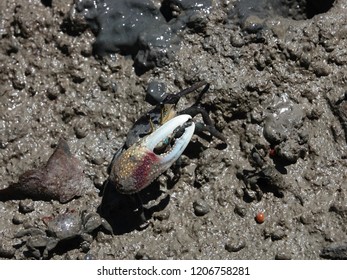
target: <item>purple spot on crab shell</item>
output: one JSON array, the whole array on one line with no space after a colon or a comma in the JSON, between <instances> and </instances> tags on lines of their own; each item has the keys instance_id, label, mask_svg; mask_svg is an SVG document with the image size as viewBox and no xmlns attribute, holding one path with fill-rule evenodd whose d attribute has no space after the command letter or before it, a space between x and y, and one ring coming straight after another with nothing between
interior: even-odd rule
<instances>
[{"instance_id":1,"label":"purple spot on crab shell","mask_svg":"<svg viewBox=\"0 0 347 280\"><path fill-rule=\"evenodd\" d=\"M154 153L152 152L147 152L143 158L143 159L139 165L135 168L133 176L135 178L137 191L139 191L148 186L149 183L154 179L152 174L155 173L153 170L154 167L157 166L160 161L160 157ZM160 174L156 174L157 176Z\"/></svg>"}]
</instances>

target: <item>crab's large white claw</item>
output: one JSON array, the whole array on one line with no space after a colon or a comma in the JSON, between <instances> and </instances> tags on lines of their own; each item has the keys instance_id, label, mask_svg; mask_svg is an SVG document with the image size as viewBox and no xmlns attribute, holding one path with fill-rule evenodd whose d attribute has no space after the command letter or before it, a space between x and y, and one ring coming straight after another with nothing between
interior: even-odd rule
<instances>
[{"instance_id":1,"label":"crab's large white claw","mask_svg":"<svg viewBox=\"0 0 347 280\"><path fill-rule=\"evenodd\" d=\"M186 125L186 122L192 117L189 115L180 115L168 121L152 133L133 145L123 152L114 160L109 179L111 183L113 183L118 191L125 194L130 194L138 192L146 187L161 174L167 170L181 155L190 141L195 129L195 124L192 122ZM158 154L154 153L155 148L169 138L174 136L173 134L175 129L184 125L185 130L182 136L176 139L172 147L168 146L168 151Z\"/></svg>"},{"instance_id":2,"label":"crab's large white claw","mask_svg":"<svg viewBox=\"0 0 347 280\"><path fill-rule=\"evenodd\" d=\"M177 128L185 124L191 117L190 115L184 114L176 117L170 120L165 123L151 134L147 136L144 144L149 150L153 151L156 146L162 141L165 141L173 132ZM189 126L185 128L185 132L183 134L180 138L176 139L175 143L169 152L159 155L161 158L161 163L165 169L168 169L182 154L189 143L193 135L195 130L195 125L193 121Z\"/></svg>"}]
</instances>

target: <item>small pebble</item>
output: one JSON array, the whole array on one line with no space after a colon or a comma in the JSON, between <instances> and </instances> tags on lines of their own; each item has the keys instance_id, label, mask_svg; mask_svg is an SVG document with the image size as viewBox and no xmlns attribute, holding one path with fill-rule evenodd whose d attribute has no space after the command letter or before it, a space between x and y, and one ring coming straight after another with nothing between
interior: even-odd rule
<instances>
[{"instance_id":1,"label":"small pebble","mask_svg":"<svg viewBox=\"0 0 347 280\"><path fill-rule=\"evenodd\" d=\"M91 158L91 163L96 165L100 165L103 164L104 160L104 158L99 156L94 156L96 157Z\"/></svg>"},{"instance_id":2,"label":"small pebble","mask_svg":"<svg viewBox=\"0 0 347 280\"><path fill-rule=\"evenodd\" d=\"M240 188L236 188L238 189L235 189L234 193L236 197L241 198L244 196L244 191Z\"/></svg>"},{"instance_id":3,"label":"small pebble","mask_svg":"<svg viewBox=\"0 0 347 280\"><path fill-rule=\"evenodd\" d=\"M300 221L302 224L307 225L312 224L314 222L312 214L308 213L303 213L300 217Z\"/></svg>"},{"instance_id":4,"label":"small pebble","mask_svg":"<svg viewBox=\"0 0 347 280\"><path fill-rule=\"evenodd\" d=\"M34 202L31 200L22 200L21 202L20 200L19 207L19 212L24 214L29 213L33 211L34 211Z\"/></svg>"},{"instance_id":5,"label":"small pebble","mask_svg":"<svg viewBox=\"0 0 347 280\"><path fill-rule=\"evenodd\" d=\"M25 229L29 229L34 227L34 226L30 221L26 220L24 221L23 222L23 228ZM39 233L39 228L38 231Z\"/></svg>"},{"instance_id":6,"label":"small pebble","mask_svg":"<svg viewBox=\"0 0 347 280\"><path fill-rule=\"evenodd\" d=\"M240 34L235 34L230 37L230 42L232 46L238 48L242 47L245 43L244 39L242 38Z\"/></svg>"},{"instance_id":7,"label":"small pebble","mask_svg":"<svg viewBox=\"0 0 347 280\"><path fill-rule=\"evenodd\" d=\"M209 206L208 205L205 201L200 199L194 202L193 203L194 212L196 216L203 216L207 214L210 210Z\"/></svg>"},{"instance_id":8,"label":"small pebble","mask_svg":"<svg viewBox=\"0 0 347 280\"><path fill-rule=\"evenodd\" d=\"M74 127L75 134L78 139L81 139L87 136L89 131L89 128L85 120L80 120Z\"/></svg>"},{"instance_id":9,"label":"small pebble","mask_svg":"<svg viewBox=\"0 0 347 280\"><path fill-rule=\"evenodd\" d=\"M155 223L153 227L153 232L158 233L156 234L167 233L173 230L174 226L175 225L171 222L168 222L164 223ZM147 227L148 227L149 223L147 222L140 228L143 229Z\"/></svg>"},{"instance_id":10,"label":"small pebble","mask_svg":"<svg viewBox=\"0 0 347 280\"><path fill-rule=\"evenodd\" d=\"M99 78L98 80L98 84L101 90L103 91L107 90L110 84L110 82L107 76L105 75L107 74L102 73Z\"/></svg>"},{"instance_id":11,"label":"small pebble","mask_svg":"<svg viewBox=\"0 0 347 280\"><path fill-rule=\"evenodd\" d=\"M135 259L140 260L150 260L150 258L147 253L146 253L144 249L141 249L136 253L135 258Z\"/></svg>"},{"instance_id":12,"label":"small pebble","mask_svg":"<svg viewBox=\"0 0 347 280\"><path fill-rule=\"evenodd\" d=\"M12 80L13 87L16 89L21 90L25 88L26 84L25 76L21 74L19 74L15 76Z\"/></svg>"},{"instance_id":13,"label":"small pebble","mask_svg":"<svg viewBox=\"0 0 347 280\"><path fill-rule=\"evenodd\" d=\"M164 211L156 212L153 214L153 218L159 220L159 221L168 220L170 216L170 211L168 210L162 210Z\"/></svg>"},{"instance_id":14,"label":"small pebble","mask_svg":"<svg viewBox=\"0 0 347 280\"><path fill-rule=\"evenodd\" d=\"M243 29L250 33L256 33L264 27L264 20L255 15L250 15L244 20L243 25Z\"/></svg>"},{"instance_id":15,"label":"small pebble","mask_svg":"<svg viewBox=\"0 0 347 280\"><path fill-rule=\"evenodd\" d=\"M15 214L12 219L12 223L16 225L22 224L24 220L24 217L22 215L16 214Z\"/></svg>"},{"instance_id":16,"label":"small pebble","mask_svg":"<svg viewBox=\"0 0 347 280\"><path fill-rule=\"evenodd\" d=\"M333 259L346 260L347 258L347 241L343 242L340 242L331 244L323 248L320 255L323 258L329 259Z\"/></svg>"},{"instance_id":17,"label":"small pebble","mask_svg":"<svg viewBox=\"0 0 347 280\"><path fill-rule=\"evenodd\" d=\"M56 87L52 87L48 88L46 93L47 97L51 100L53 100L57 99L60 93L58 88Z\"/></svg>"},{"instance_id":18,"label":"small pebble","mask_svg":"<svg viewBox=\"0 0 347 280\"><path fill-rule=\"evenodd\" d=\"M314 72L318 77L325 76L329 75L331 72L331 67L324 61L315 61L317 62L313 62L311 65Z\"/></svg>"},{"instance_id":19,"label":"small pebble","mask_svg":"<svg viewBox=\"0 0 347 280\"><path fill-rule=\"evenodd\" d=\"M241 250L246 247L246 242L243 240L239 240L235 242L230 242L225 244L225 249L229 252L237 252Z\"/></svg>"},{"instance_id":20,"label":"small pebble","mask_svg":"<svg viewBox=\"0 0 347 280\"><path fill-rule=\"evenodd\" d=\"M149 83L146 92L147 92L146 97L146 101L152 105L155 105L163 101L166 96L165 90L166 92L166 87L164 83L162 83L155 81L153 81Z\"/></svg>"},{"instance_id":21,"label":"small pebble","mask_svg":"<svg viewBox=\"0 0 347 280\"><path fill-rule=\"evenodd\" d=\"M84 260L96 260L96 258L93 254L89 253L88 253L84 256Z\"/></svg>"},{"instance_id":22,"label":"small pebble","mask_svg":"<svg viewBox=\"0 0 347 280\"><path fill-rule=\"evenodd\" d=\"M70 108L72 107L69 107L65 108L62 112L62 119L64 123L66 123L70 122L75 115L74 109Z\"/></svg>"},{"instance_id":23,"label":"small pebble","mask_svg":"<svg viewBox=\"0 0 347 280\"><path fill-rule=\"evenodd\" d=\"M241 217L245 217L247 213L247 209L245 207L238 205L236 205L234 209L235 210L233 211Z\"/></svg>"},{"instance_id":24,"label":"small pebble","mask_svg":"<svg viewBox=\"0 0 347 280\"><path fill-rule=\"evenodd\" d=\"M0 240L0 258L5 258L10 259L14 257L15 253L15 248L12 247L11 244L10 244L4 240Z\"/></svg>"},{"instance_id":25,"label":"small pebble","mask_svg":"<svg viewBox=\"0 0 347 280\"><path fill-rule=\"evenodd\" d=\"M275 256L275 260L289 260L291 259L291 255L289 253L285 252L279 252L281 253L277 253Z\"/></svg>"},{"instance_id":26,"label":"small pebble","mask_svg":"<svg viewBox=\"0 0 347 280\"><path fill-rule=\"evenodd\" d=\"M273 241L275 241L283 239L286 235L284 231L281 229L277 229L279 230L275 230L271 235L272 242Z\"/></svg>"},{"instance_id":27,"label":"small pebble","mask_svg":"<svg viewBox=\"0 0 347 280\"><path fill-rule=\"evenodd\" d=\"M113 93L117 93L118 87L116 82L112 82L111 85L111 89Z\"/></svg>"},{"instance_id":28,"label":"small pebble","mask_svg":"<svg viewBox=\"0 0 347 280\"><path fill-rule=\"evenodd\" d=\"M224 195L220 195L219 197L218 195L217 201L220 206L224 207L226 206L228 202L225 196Z\"/></svg>"}]
</instances>

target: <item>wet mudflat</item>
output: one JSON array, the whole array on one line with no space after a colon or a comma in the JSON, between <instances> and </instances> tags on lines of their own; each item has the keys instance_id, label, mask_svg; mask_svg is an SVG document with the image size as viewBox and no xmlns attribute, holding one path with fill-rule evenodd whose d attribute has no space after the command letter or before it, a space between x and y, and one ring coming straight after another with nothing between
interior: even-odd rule
<instances>
[{"instance_id":1,"label":"wet mudflat","mask_svg":"<svg viewBox=\"0 0 347 280\"><path fill-rule=\"evenodd\" d=\"M188 1L118 1L114 5L109 1L23 1L5 0L0 4L0 259L294 259L347 258L347 89L346 84L347 62L347 1L274 1ZM200 81L207 81L211 86L198 103L207 110L217 129L225 136L227 145L207 132L193 137L181 159L179 180L173 180L174 173L171 169L140 193L148 223L145 228L141 228L136 201L111 189L103 190L108 176L107 169L115 152L123 145L128 131L139 117L153 107L145 97L178 92ZM26 191L10 194L8 188L18 191L18 184L32 188L58 188L57 195L41 197ZM178 105L180 110L191 106L198 96L198 91L183 98ZM52 156L62 145L60 139L66 139L61 155L52 163ZM108 16L117 19L110 24ZM70 183L61 185L65 177Z\"/></svg>"}]
</instances>

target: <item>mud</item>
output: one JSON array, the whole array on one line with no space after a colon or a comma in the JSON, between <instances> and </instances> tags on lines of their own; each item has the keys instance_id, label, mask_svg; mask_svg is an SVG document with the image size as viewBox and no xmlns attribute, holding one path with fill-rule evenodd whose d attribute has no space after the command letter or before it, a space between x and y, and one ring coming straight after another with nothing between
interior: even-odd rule
<instances>
[{"instance_id":1,"label":"mud","mask_svg":"<svg viewBox=\"0 0 347 280\"><path fill-rule=\"evenodd\" d=\"M178 34L190 23L201 21L204 15L208 13L211 6L210 1L206 0L202 2L188 1L163 1L158 9L152 1L124 0L120 1L98 0L92 2L88 0L80 0L76 2L76 8L70 14L70 21L71 27L67 25L67 30L82 30L86 26L81 19L82 16L96 35L96 39L93 45L95 54L103 56L107 53L122 52L127 55L132 55L134 59L135 69L141 72L155 66L161 67L170 63L179 44ZM198 16L197 11L202 11L203 15Z\"/></svg>"},{"instance_id":2,"label":"mud","mask_svg":"<svg viewBox=\"0 0 347 280\"><path fill-rule=\"evenodd\" d=\"M85 176L92 182L92 190L63 204L56 200L47 201L26 199L20 200L0 197L0 259L28 259L43 258L44 247L40 247L31 255L29 237L17 235L21 231L34 228L41 232L46 228L43 219L73 210L100 213L103 186L108 176L107 168L115 151L123 145L127 133L132 124L152 106L145 101L146 92L155 91L154 96L177 92L205 79L212 86L200 102L209 112L217 127L226 137L228 145L223 145L217 138L194 136L181 160L181 176L177 182L171 179L174 173L170 170L140 194L146 208L147 228L139 229L134 203L126 195L115 202L115 211L107 219L113 227L114 235L100 227L88 233L90 238L66 240L50 251L44 258L55 259L295 259L346 258L347 224L346 76L347 70L347 0L330 1L322 10L308 1L261 1L276 7L265 12L247 14L249 10L236 1L212 1L212 6L202 19L193 17L182 32L173 57L167 64L138 72L132 58L119 53L97 57L92 47L97 37L83 17L77 16L72 1L7 0L0 2L0 190L16 182L23 173L45 165L61 137L66 138L72 153L83 166ZM156 9L169 9L171 2L178 7L172 18L177 17L194 1L152 1ZM195 102L194 97L189 96L179 104L182 110ZM255 215L264 211L265 221L260 224L256 222ZM243 1L244 6L255 1ZM165 14L165 24L171 20Z\"/></svg>"}]
</instances>

